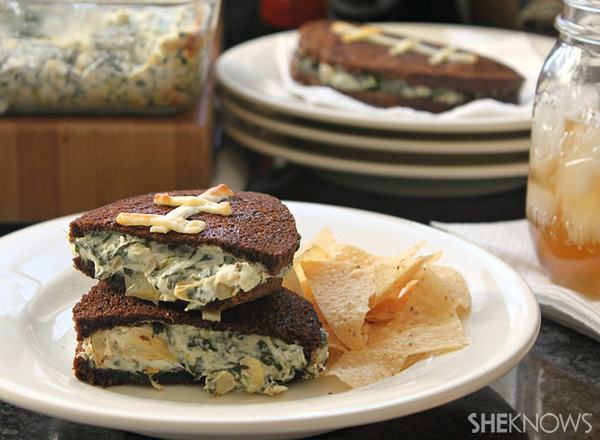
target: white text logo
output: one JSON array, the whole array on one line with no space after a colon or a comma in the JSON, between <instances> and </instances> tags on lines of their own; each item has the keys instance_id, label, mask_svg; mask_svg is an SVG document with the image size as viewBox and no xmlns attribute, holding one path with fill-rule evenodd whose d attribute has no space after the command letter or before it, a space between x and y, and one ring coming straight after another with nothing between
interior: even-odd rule
<instances>
[{"instance_id":1,"label":"white text logo","mask_svg":"<svg viewBox=\"0 0 600 440\"><path fill-rule=\"evenodd\" d=\"M537 414L532 418L528 417L523 414L495 413L494 414L476 413L472 413L467 417L473 426L472 433L522 433L534 431L536 432L551 433L559 432L590 433L592 430L591 418L593 413L584 413L575 415L552 414L554 413Z\"/></svg>"}]
</instances>

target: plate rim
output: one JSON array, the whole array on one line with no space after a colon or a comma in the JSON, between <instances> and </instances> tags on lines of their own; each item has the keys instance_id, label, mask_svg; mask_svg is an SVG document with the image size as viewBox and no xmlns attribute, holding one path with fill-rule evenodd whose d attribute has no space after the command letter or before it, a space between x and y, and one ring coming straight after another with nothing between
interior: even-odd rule
<instances>
[{"instance_id":1,"label":"plate rim","mask_svg":"<svg viewBox=\"0 0 600 440\"><path fill-rule=\"evenodd\" d=\"M274 420L267 418L253 422L247 420L223 421L209 426L206 422L195 420L178 418L172 415L159 417L154 414L135 418L138 423L143 422L152 431L132 426L131 416L111 410L106 410L99 414L104 416L100 418L96 407L94 412L71 403L68 414L64 413L64 399L58 399L47 396L44 400L36 399L36 392L20 393L6 386L7 380L0 375L0 391L2 399L15 405L44 414L81 423L148 434L172 435L173 431L166 429L166 425L178 424L183 430L176 432L183 436L197 434L197 427L201 426L207 435L234 435L240 427L248 428L252 427L261 429L260 434L295 435L306 432L305 420L310 419L328 423L326 425L320 424L318 432L324 432L346 427L375 422L407 415L440 405L464 396L481 388L507 373L521 360L533 345L537 336L541 318L538 306L532 291L523 279L509 266L488 252L460 238L438 229L394 216L352 208L306 202L284 201L293 210L313 208L364 215L420 229L467 247L469 251L486 257L512 275L515 281L522 287L527 307L533 318L528 322L526 334L519 335L519 344L504 361L501 366L490 371L476 371L465 377L456 385L446 383L435 389L427 389L424 396L416 396L410 411L398 412L397 401L372 405L367 409L341 410L327 414L297 414L284 420ZM69 215L50 220L19 230L0 239L0 248L7 241L6 237L16 239L28 234L33 227L40 231L51 225L63 224L78 215ZM349 424L347 420L348 415L353 415L353 421ZM308 399L322 399L329 396L319 396ZM222 428L225 423L229 428L226 433ZM455 392L458 386L462 389L460 393ZM281 428L281 422L290 424ZM62 407L52 406L61 403Z\"/></svg>"},{"instance_id":2,"label":"plate rim","mask_svg":"<svg viewBox=\"0 0 600 440\"><path fill-rule=\"evenodd\" d=\"M378 162L369 162L320 154L288 146L278 145L275 140L267 140L249 132L248 128L240 126L231 121L223 121L222 125L225 132L237 142L260 153L285 159L302 165L340 172L386 177L407 178L426 180L484 180L514 178L527 176L529 167L528 159L521 162L477 165L427 165L397 164Z\"/></svg>"},{"instance_id":3,"label":"plate rim","mask_svg":"<svg viewBox=\"0 0 600 440\"><path fill-rule=\"evenodd\" d=\"M517 132L518 136L497 139L493 136L482 138L445 140L442 136L416 139L402 138L401 134L394 137L372 136L354 133L350 134L338 132L334 126L331 130L312 127L307 123L303 125L303 121L292 121L280 120L277 116L287 116L274 114L268 115L261 113L259 108L250 109L244 106L251 103L236 103L227 94L222 92L220 97L223 108L238 118L274 133L303 140L314 140L318 142L354 149L369 151L383 151L426 154L467 154L476 155L483 154L524 153L530 150L530 132ZM367 144L373 141L377 142L376 148Z\"/></svg>"}]
</instances>

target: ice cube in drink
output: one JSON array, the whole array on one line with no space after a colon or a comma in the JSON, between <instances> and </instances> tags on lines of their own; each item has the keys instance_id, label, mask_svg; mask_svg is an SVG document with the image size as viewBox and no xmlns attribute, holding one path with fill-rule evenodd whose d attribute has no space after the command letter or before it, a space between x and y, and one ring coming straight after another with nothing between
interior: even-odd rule
<instances>
[{"instance_id":1,"label":"ice cube in drink","mask_svg":"<svg viewBox=\"0 0 600 440\"><path fill-rule=\"evenodd\" d=\"M527 212L532 238L540 261L549 277L556 283L590 295L600 296L600 125L597 112L587 112L578 118L565 117L551 102L541 102L536 107L532 136L532 145L527 195Z\"/></svg>"}]
</instances>

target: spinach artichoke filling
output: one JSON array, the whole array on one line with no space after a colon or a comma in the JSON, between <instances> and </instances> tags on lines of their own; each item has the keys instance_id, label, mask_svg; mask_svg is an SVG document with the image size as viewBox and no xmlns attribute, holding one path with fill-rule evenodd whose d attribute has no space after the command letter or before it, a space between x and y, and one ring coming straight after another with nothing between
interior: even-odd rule
<instances>
[{"instance_id":1,"label":"spinach artichoke filling","mask_svg":"<svg viewBox=\"0 0 600 440\"><path fill-rule=\"evenodd\" d=\"M407 81L370 74L356 74L348 72L339 66L315 61L308 57L297 57L296 60L301 71L312 75L316 75L322 84L344 92L371 91L397 96L409 99L415 99L419 98L454 106L477 99L491 98L500 99L503 94L499 91L487 91L483 92L473 91L458 91L441 88L433 88L421 85L414 85Z\"/></svg>"},{"instance_id":2,"label":"spinach artichoke filling","mask_svg":"<svg viewBox=\"0 0 600 440\"><path fill-rule=\"evenodd\" d=\"M231 331L220 332L187 325L169 325L159 322L151 322L129 327L122 326L98 331L83 341L81 356L88 360L93 368L108 369L128 372L134 380L159 386L152 377L161 373L189 372L196 380L204 379L204 387L209 394L216 396L235 390L241 390L252 393L276 394L287 389L285 385L295 377L312 378L317 376L323 371L328 358L327 335L322 328L320 345L308 362L301 346L297 344L288 344L278 339L256 335L246 335Z\"/></svg>"},{"instance_id":3,"label":"spinach artichoke filling","mask_svg":"<svg viewBox=\"0 0 600 440\"><path fill-rule=\"evenodd\" d=\"M134 296L155 302L182 300L189 302L188 309L200 308L214 301L231 298L241 291L248 291L265 282L269 277L262 265L238 260L215 246L192 247L185 245L162 244L134 236L100 232L95 232L76 239L71 245L72 253L95 264L95 278L103 280L118 274L123 277L128 295ZM286 275L285 270L277 276Z\"/></svg>"}]
</instances>

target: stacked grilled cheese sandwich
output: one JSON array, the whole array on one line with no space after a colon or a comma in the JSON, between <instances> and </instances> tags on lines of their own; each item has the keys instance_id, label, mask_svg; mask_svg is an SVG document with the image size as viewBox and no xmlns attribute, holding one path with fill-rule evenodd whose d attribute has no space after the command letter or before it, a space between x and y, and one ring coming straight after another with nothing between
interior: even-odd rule
<instances>
[{"instance_id":1,"label":"stacked grilled cheese sandwich","mask_svg":"<svg viewBox=\"0 0 600 440\"><path fill-rule=\"evenodd\" d=\"M75 374L79 379L104 386L120 384L147 383L155 385L179 383L202 383L211 395L220 395L233 390L273 394L286 390L286 384L296 377L314 377L321 373L327 360L327 336L312 305L302 297L282 287L283 276L290 270L299 241L294 218L285 205L272 196L253 192L232 192L224 184L204 191L176 191L165 194L149 194L119 201L86 213L71 223L69 239L76 269L100 281L73 309L78 345L74 366Z\"/></svg>"}]
</instances>

